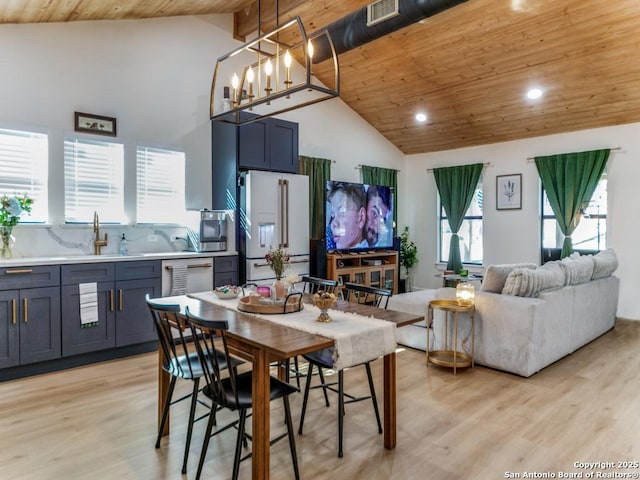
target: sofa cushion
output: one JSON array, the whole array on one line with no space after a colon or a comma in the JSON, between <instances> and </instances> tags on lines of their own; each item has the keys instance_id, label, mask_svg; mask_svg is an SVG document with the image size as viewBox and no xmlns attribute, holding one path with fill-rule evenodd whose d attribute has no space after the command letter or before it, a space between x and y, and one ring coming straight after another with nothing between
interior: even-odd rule
<instances>
[{"instance_id":1,"label":"sofa cushion","mask_svg":"<svg viewBox=\"0 0 640 480\"><path fill-rule=\"evenodd\" d=\"M618 261L614 250L609 248L609 249L604 250L593 256L594 266L592 277L593 280L603 278L612 275L618 266Z\"/></svg>"},{"instance_id":2,"label":"sofa cushion","mask_svg":"<svg viewBox=\"0 0 640 480\"><path fill-rule=\"evenodd\" d=\"M560 267L559 262L553 261L535 269L519 268L512 271L506 279L502 294L527 297L531 297L536 296L540 291L563 287L565 280L564 270Z\"/></svg>"},{"instance_id":3,"label":"sofa cushion","mask_svg":"<svg viewBox=\"0 0 640 480\"><path fill-rule=\"evenodd\" d=\"M575 285L587 282L591 280L594 269L594 261L593 256L589 255L580 256L577 252L570 256L563 258L560 262L560 266L563 270L565 275L565 285Z\"/></svg>"},{"instance_id":4,"label":"sofa cushion","mask_svg":"<svg viewBox=\"0 0 640 480\"><path fill-rule=\"evenodd\" d=\"M484 276L480 290L481 291L496 293L501 293L504 287L506 279L513 270L517 268L535 269L536 265L532 263L518 263L514 264L492 265L487 267L484 273Z\"/></svg>"}]
</instances>

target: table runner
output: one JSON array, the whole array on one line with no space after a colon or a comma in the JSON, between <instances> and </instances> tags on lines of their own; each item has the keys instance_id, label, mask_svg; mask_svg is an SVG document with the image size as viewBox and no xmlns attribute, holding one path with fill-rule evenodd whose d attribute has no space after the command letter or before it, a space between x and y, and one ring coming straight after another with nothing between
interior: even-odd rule
<instances>
[{"instance_id":1,"label":"table runner","mask_svg":"<svg viewBox=\"0 0 640 480\"><path fill-rule=\"evenodd\" d=\"M335 343L333 360L335 369L342 369L363 363L394 352L396 347L396 327L395 323L353 313L334 310L329 310L329 314L333 321L328 323L315 322L321 310L312 304L305 304L303 311L287 314L259 314L243 312L243 314L250 315L284 326L298 329L307 333L320 335L333 339ZM237 311L238 299L221 300L211 291L186 294L187 296Z\"/></svg>"}]
</instances>

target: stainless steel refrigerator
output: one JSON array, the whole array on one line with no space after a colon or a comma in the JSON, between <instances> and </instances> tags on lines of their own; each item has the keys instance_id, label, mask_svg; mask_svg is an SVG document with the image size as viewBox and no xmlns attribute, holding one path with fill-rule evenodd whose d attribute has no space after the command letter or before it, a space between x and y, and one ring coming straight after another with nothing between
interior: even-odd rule
<instances>
[{"instance_id":1,"label":"stainless steel refrigerator","mask_svg":"<svg viewBox=\"0 0 640 480\"><path fill-rule=\"evenodd\" d=\"M289 252L291 259L290 265L283 274L296 273L301 276L309 274L310 259L309 214L309 176L265 171L249 170L240 174L239 242L238 249L241 263L240 274L241 283L252 282L262 284L270 284L276 278L265 259L268 250L280 247Z\"/></svg>"}]
</instances>

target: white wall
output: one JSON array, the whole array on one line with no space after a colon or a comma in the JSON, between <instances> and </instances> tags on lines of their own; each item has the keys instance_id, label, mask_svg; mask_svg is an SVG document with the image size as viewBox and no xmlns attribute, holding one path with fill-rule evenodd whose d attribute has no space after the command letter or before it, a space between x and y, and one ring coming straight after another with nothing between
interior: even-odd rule
<instances>
[{"instance_id":1,"label":"white wall","mask_svg":"<svg viewBox=\"0 0 640 480\"><path fill-rule=\"evenodd\" d=\"M413 287L437 287L441 281L435 277L437 256L437 232L436 189L433 174L426 172L428 168L474 163L492 163L483 170L484 215L483 226L484 265L525 261L539 263L540 238L539 215L540 194L539 177L534 163L527 161L527 157L614 147L620 146L623 150L611 152L607 168L608 192L607 246L615 248L620 264L616 274L622 280L618 313L620 317L640 320L640 305L634 298L640 288L640 278L635 270L640 263L640 250L637 246L640 233L638 209L634 204L638 194L638 179L640 175L640 123L620 126L596 129L435 153L407 156L407 166L403 173L407 188L411 192L412 202L406 204L404 219L411 229L411 235L419 248L419 263L412 274ZM522 173L522 210L495 210L496 175Z\"/></svg>"}]
</instances>

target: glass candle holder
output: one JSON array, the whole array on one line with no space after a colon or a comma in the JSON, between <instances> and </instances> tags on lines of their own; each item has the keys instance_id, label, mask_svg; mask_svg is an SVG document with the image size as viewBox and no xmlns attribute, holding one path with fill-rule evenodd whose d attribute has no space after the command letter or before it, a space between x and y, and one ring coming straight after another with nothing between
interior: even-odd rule
<instances>
[{"instance_id":1,"label":"glass candle holder","mask_svg":"<svg viewBox=\"0 0 640 480\"><path fill-rule=\"evenodd\" d=\"M459 306L470 306L474 305L475 293L475 288L473 284L469 282L459 282L456 287L456 300Z\"/></svg>"}]
</instances>

